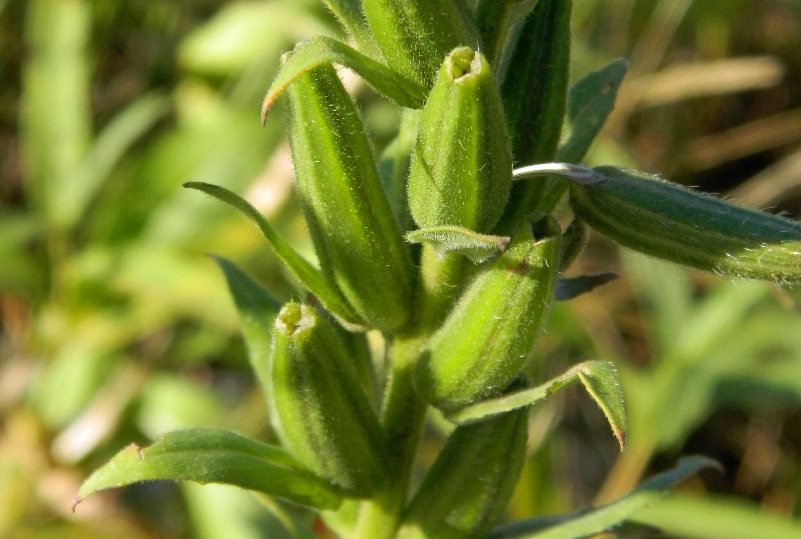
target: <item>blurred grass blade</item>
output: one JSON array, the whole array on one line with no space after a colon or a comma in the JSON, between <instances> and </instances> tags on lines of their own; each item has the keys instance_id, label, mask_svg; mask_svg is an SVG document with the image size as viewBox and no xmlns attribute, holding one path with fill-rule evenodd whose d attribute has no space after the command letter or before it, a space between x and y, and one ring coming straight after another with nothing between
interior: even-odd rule
<instances>
[{"instance_id":1,"label":"blurred grass blade","mask_svg":"<svg viewBox=\"0 0 801 539\"><path fill-rule=\"evenodd\" d=\"M320 36L301 43L296 46L270 87L264 100L262 108L262 123L266 118L266 114L276 99L294 80L318 66L336 63L352 70L358 74L379 93L394 101L400 106L412 108L420 108L425 100L426 91L417 84L392 71L385 65L362 54L345 44L334 39Z\"/></svg>"},{"instance_id":2,"label":"blurred grass blade","mask_svg":"<svg viewBox=\"0 0 801 539\"><path fill-rule=\"evenodd\" d=\"M256 375L262 390L266 397L269 386L269 359L272 342L271 336L275 318L281 306L266 290L232 262L219 256L212 256L223 272L240 316L244 338L248 349L248 355L251 366Z\"/></svg>"},{"instance_id":3,"label":"blurred grass blade","mask_svg":"<svg viewBox=\"0 0 801 539\"><path fill-rule=\"evenodd\" d=\"M335 509L341 502L340 496L332 486L305 471L282 449L255 441L234 432L209 428L193 428L166 433L146 449L132 444L121 451L105 465L93 473L81 486L74 504L98 491L150 480L194 481L200 483L222 483L285 498L301 504L324 509Z\"/></svg>"},{"instance_id":4,"label":"blurred grass blade","mask_svg":"<svg viewBox=\"0 0 801 539\"><path fill-rule=\"evenodd\" d=\"M629 518L638 511L657 503L670 492L671 487L706 468L720 468L716 461L701 456L683 457L673 469L653 477L625 496L616 501L598 508L585 509L563 517L553 517L537 518L521 521L499 529L489 535L489 539L577 539L591 536L611 529Z\"/></svg>"},{"instance_id":5,"label":"blurred grass blade","mask_svg":"<svg viewBox=\"0 0 801 539\"><path fill-rule=\"evenodd\" d=\"M446 417L451 421L458 424L472 423L498 414L533 404L545 398L556 391L577 382L581 382L605 414L622 449L625 443L627 424L625 409L616 371L612 363L599 361L589 361L575 366L563 374L537 387L509 394L499 398L485 401L464 408Z\"/></svg>"},{"instance_id":6,"label":"blurred grass blade","mask_svg":"<svg viewBox=\"0 0 801 539\"><path fill-rule=\"evenodd\" d=\"M27 4L26 34L30 55L24 73L20 120L22 152L33 202L51 225L63 228L69 223L64 209L73 205L70 200L75 196L76 169L84 157L91 138L91 116L89 98L90 71L86 49L90 32L89 3L76 0L54 2L49 0L36 0Z\"/></svg>"},{"instance_id":7,"label":"blurred grass blade","mask_svg":"<svg viewBox=\"0 0 801 539\"><path fill-rule=\"evenodd\" d=\"M560 138L566 105L569 73L571 34L570 25L572 0L541 0L523 22L512 40L511 52L501 77L501 93L512 139L514 161L516 166L547 162L554 160ZM520 223L535 209L551 212L551 208L543 208L539 202L546 182L526 182L514 186L500 229L503 234L516 230Z\"/></svg>"},{"instance_id":8,"label":"blurred grass blade","mask_svg":"<svg viewBox=\"0 0 801 539\"><path fill-rule=\"evenodd\" d=\"M591 144L600 131L606 119L613 110L618 90L626 73L627 67L626 60L621 58L616 60L599 70L586 75L573 86L568 94L567 115L571 128L570 134L567 140L559 149L557 153L556 161L579 163L584 157Z\"/></svg>"},{"instance_id":9,"label":"blurred grass blade","mask_svg":"<svg viewBox=\"0 0 801 539\"><path fill-rule=\"evenodd\" d=\"M104 182L126 152L171 109L168 98L154 94L142 96L113 118L98 136L75 171L71 195L63 200L61 210L64 219L70 226L78 222Z\"/></svg>"},{"instance_id":10,"label":"blurred grass blade","mask_svg":"<svg viewBox=\"0 0 801 539\"><path fill-rule=\"evenodd\" d=\"M276 254L286 265L289 269L321 302L328 310L348 324L361 325L361 321L342 297L339 291L329 285L320 271L303 258L288 244L281 238L261 213L248 202L234 193L222 187L211 184L196 182L188 182L183 186L204 192L232 206L249 218L257 225Z\"/></svg>"},{"instance_id":11,"label":"blurred grass blade","mask_svg":"<svg viewBox=\"0 0 801 539\"><path fill-rule=\"evenodd\" d=\"M760 537L775 539L796 539L801 536L801 521L789 519L782 515L770 512L763 508L748 504L740 500L727 499L722 497L706 497L674 495L658 504L633 514L632 520L658 527L666 534L691 539L750 539Z\"/></svg>"},{"instance_id":12,"label":"blurred grass blade","mask_svg":"<svg viewBox=\"0 0 801 539\"><path fill-rule=\"evenodd\" d=\"M406 235L406 239L412 243L426 243L432 245L439 253L444 254L453 252L464 255L474 262L479 263L505 250L509 244L511 238L507 237L481 234L471 230L454 226L440 226L412 231Z\"/></svg>"},{"instance_id":13,"label":"blurred grass blade","mask_svg":"<svg viewBox=\"0 0 801 539\"><path fill-rule=\"evenodd\" d=\"M599 274L583 275L572 278L565 278L558 280L554 288L554 299L558 301L568 301L591 291L600 286L617 279L619 276L613 272L604 272Z\"/></svg>"}]
</instances>

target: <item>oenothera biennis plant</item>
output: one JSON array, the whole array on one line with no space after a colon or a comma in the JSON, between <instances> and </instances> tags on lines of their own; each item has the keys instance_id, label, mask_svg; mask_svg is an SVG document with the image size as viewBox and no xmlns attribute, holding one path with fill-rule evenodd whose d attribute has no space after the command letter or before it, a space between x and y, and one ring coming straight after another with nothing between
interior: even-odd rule
<instances>
[{"instance_id":1,"label":"oenothera biennis plant","mask_svg":"<svg viewBox=\"0 0 801 539\"><path fill-rule=\"evenodd\" d=\"M280 446L269 445L222 430L193 429L168 433L149 448L128 447L88 479L79 492L81 498L101 489L152 479L229 483L310 506L341 536L358 538L583 537L612 528L680 479L710 464L705 459L690 459L610 505L561 519L531 520L495 530L513 490L525 456L527 407L566 385L580 381L603 410L622 448L626 432L624 408L614 369L605 362L588 361L543 384L521 376L552 302L572 298L614 278L608 274L565 279L560 276L582 250L587 225L632 250L719 274L788 282L801 280L801 224L732 205L642 173L610 167L586 168L578 165L609 114L626 69L622 59L584 77L568 91L571 0L541 0L510 29L515 0L479 0L473 8L459 0L325 0L353 39L355 47L323 36L299 44L282 59L282 66L264 101L263 119L279 95L285 100L297 193L319 261L319 268L301 257L246 200L218 186L194 183L186 185L229 203L256 223L275 252L309 293L303 302L280 305L232 263L218 259L240 312L252 364L265 393ZM346 66L404 110L398 138L377 158L355 105L332 65ZM427 407L436 407L456 426L419 488L411 492L409 480ZM387 379L378 379L364 332L380 330L387 344ZM563 230L552 215L567 194L573 222Z\"/></svg>"}]
</instances>

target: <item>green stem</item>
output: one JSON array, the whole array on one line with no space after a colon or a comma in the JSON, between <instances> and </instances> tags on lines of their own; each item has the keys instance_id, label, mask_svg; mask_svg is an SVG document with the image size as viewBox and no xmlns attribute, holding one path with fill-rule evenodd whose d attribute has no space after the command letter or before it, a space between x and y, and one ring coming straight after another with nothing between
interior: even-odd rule
<instances>
[{"instance_id":1,"label":"green stem","mask_svg":"<svg viewBox=\"0 0 801 539\"><path fill-rule=\"evenodd\" d=\"M384 489L372 499L364 503L357 526L356 537L360 539L390 539L394 537L401 520L408 493L409 479L413 467L418 444L424 423L427 405L415 392L412 379L414 367L421 350L431 332L438 326L447 313L461 279L464 262L463 256L454 254L439 257L430 246L424 246L421 264L421 278L417 290L415 314L406 328L395 335L392 351L389 380L385 396L382 421L388 439L390 476Z\"/></svg>"}]
</instances>

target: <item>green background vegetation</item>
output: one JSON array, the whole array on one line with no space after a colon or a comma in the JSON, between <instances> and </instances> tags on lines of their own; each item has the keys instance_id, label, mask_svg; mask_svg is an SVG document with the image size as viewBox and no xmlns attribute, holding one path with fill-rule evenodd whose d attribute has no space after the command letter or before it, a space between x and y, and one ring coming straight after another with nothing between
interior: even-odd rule
<instances>
[{"instance_id":1,"label":"green background vegetation","mask_svg":"<svg viewBox=\"0 0 801 539\"><path fill-rule=\"evenodd\" d=\"M314 256L291 190L292 173L280 110L271 113L264 129L257 118L261 99L277 69L279 56L295 42L317 34L342 35L334 20L316 0L125 2L118 0L0 0L0 537L302 537L309 532L286 525L290 516L323 537L327 531L296 508L227 487L150 483L91 497L73 515L70 503L84 477L130 441L145 444L164 431L191 426L223 426L266 441L274 438L246 361L237 316L221 273L206 253L216 253L236 261L280 299L298 298L297 289L250 224L215 201L180 188L185 181L209 181L246 195L305 256ZM615 250L609 241L594 237L573 272L616 270L625 278L554 309L531 375L544 380L590 358L617 362L630 418L629 446L622 455L594 403L580 391L568 390L533 409L527 463L509 510L510 518L559 513L621 496L649 474L670 467L680 454L705 454L720 461L725 472L704 472L668 501L637 514L634 520L665 528L671 538L799 537L801 528L801 317L796 293L765 284L718 279ZM574 79L623 55L631 60L616 110L586 163L631 165L759 207L801 215L801 2L785 0L574 0ZM393 138L400 112L351 76L347 85L353 88L378 148ZM424 457L432 461L442 441L441 426L433 420L424 442Z\"/></svg>"}]
</instances>

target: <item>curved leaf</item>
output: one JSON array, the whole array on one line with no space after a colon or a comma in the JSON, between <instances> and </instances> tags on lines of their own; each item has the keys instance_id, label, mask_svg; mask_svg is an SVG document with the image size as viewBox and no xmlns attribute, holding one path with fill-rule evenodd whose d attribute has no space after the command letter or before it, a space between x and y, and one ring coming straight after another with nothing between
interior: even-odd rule
<instances>
[{"instance_id":1,"label":"curved leaf","mask_svg":"<svg viewBox=\"0 0 801 539\"><path fill-rule=\"evenodd\" d=\"M464 408L446 417L451 421L458 424L473 423L495 415L536 403L562 388L577 382L581 382L590 395L603 411L622 449L625 443L627 423L623 397L619 385L617 372L611 363L600 361L589 361L575 366L563 374L539 386L478 403Z\"/></svg>"},{"instance_id":2,"label":"curved leaf","mask_svg":"<svg viewBox=\"0 0 801 539\"><path fill-rule=\"evenodd\" d=\"M297 462L280 448L261 443L230 431L208 428L194 428L167 433L146 449L132 444L122 450L105 465L93 473L80 488L74 506L88 496L98 491L150 480L194 481L200 483L223 483L280 497L302 504L322 509L335 509L341 504L341 496L335 488L301 468Z\"/></svg>"},{"instance_id":3,"label":"curved leaf","mask_svg":"<svg viewBox=\"0 0 801 539\"><path fill-rule=\"evenodd\" d=\"M422 87L398 74L385 65L362 54L345 44L332 38L320 36L298 44L288 57L269 89L262 105L262 122L264 123L267 113L278 96L284 90L297 78L318 66L334 63L339 64L352 70L358 74L379 93L392 100L402 107L419 108L424 104L426 93Z\"/></svg>"},{"instance_id":4,"label":"curved leaf","mask_svg":"<svg viewBox=\"0 0 801 539\"><path fill-rule=\"evenodd\" d=\"M412 231L406 234L406 239L412 243L427 243L431 245L441 254L453 252L464 255L476 263L480 263L497 254L505 251L510 241L509 237L485 235L468 229L454 226L439 226Z\"/></svg>"},{"instance_id":5,"label":"curved leaf","mask_svg":"<svg viewBox=\"0 0 801 539\"><path fill-rule=\"evenodd\" d=\"M362 322L342 297L339 291L331 286L324 278L321 272L302 257L288 244L280 237L261 213L248 202L236 194L222 187L211 184L199 182L187 182L184 187L198 190L208 194L232 206L249 218L256 224L276 254L296 277L314 294L327 309L347 324L354 326L360 326Z\"/></svg>"}]
</instances>

